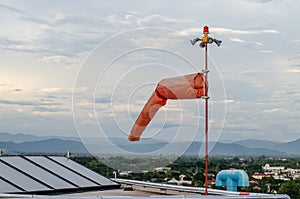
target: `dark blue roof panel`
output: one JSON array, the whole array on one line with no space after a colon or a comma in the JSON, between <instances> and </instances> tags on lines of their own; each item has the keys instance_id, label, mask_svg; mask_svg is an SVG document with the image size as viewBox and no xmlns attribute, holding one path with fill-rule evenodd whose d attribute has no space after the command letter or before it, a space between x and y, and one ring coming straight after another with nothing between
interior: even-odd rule
<instances>
[{"instance_id":1,"label":"dark blue roof panel","mask_svg":"<svg viewBox=\"0 0 300 199\"><path fill-rule=\"evenodd\" d=\"M67 168L66 168L47 158L42 156L29 156L25 158L27 158L32 161L41 166L57 174L65 179L72 182L77 185L77 186L82 188L85 187L95 187L100 186L75 173Z\"/></svg>"},{"instance_id":2,"label":"dark blue roof panel","mask_svg":"<svg viewBox=\"0 0 300 199\"><path fill-rule=\"evenodd\" d=\"M95 172L92 171L71 160L64 157L48 156L2 156L0 159L0 193L53 193L90 190L102 190L105 188L118 188L119 184L108 179Z\"/></svg>"},{"instance_id":3,"label":"dark blue roof panel","mask_svg":"<svg viewBox=\"0 0 300 199\"><path fill-rule=\"evenodd\" d=\"M13 168L2 162L0 162L0 176L6 179L10 182L18 186L23 188L26 192L37 191L49 191L52 189L40 183L35 180L34 179L19 171L14 168ZM0 190L0 192L4 193L8 192L5 190ZM21 167L20 170L22 169Z\"/></svg>"},{"instance_id":4,"label":"dark blue roof panel","mask_svg":"<svg viewBox=\"0 0 300 199\"><path fill-rule=\"evenodd\" d=\"M77 188L58 176L55 175L47 170L44 169L38 165L35 164L21 157L2 157L2 160L12 165L17 168L21 168L24 172L44 182L47 178L46 183L55 189L66 189Z\"/></svg>"},{"instance_id":5,"label":"dark blue roof panel","mask_svg":"<svg viewBox=\"0 0 300 199\"><path fill-rule=\"evenodd\" d=\"M105 177L100 175L93 171L67 158L63 157L48 157L51 159L71 169L76 172L76 171L78 172L87 178L102 185L103 186L115 184L116 185L118 184Z\"/></svg>"}]
</instances>

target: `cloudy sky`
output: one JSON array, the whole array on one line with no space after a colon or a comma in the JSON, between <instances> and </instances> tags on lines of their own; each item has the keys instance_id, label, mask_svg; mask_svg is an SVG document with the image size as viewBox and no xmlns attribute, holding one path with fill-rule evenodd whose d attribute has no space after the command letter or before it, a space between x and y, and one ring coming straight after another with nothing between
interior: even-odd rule
<instances>
[{"instance_id":1,"label":"cloudy sky","mask_svg":"<svg viewBox=\"0 0 300 199\"><path fill-rule=\"evenodd\" d=\"M209 25L211 36L223 41L221 48L211 44L209 49L211 108L211 135L213 139L228 140L255 139L279 141L291 141L299 138L300 126L300 51L299 0L253 0L207 1L192 0L186 1L146 1L130 0L126 1L104 0L71 1L63 0L46 1L30 0L0 0L0 128L1 132L65 136L98 136L127 137L131 127L140 110L160 79L196 72L203 67L203 50L197 46L190 45L189 40L201 36L203 25ZM161 110L145 134L146 137L156 136L166 140L175 133L177 139L201 139L203 134L203 100L188 100L183 102L171 101Z\"/></svg>"}]
</instances>

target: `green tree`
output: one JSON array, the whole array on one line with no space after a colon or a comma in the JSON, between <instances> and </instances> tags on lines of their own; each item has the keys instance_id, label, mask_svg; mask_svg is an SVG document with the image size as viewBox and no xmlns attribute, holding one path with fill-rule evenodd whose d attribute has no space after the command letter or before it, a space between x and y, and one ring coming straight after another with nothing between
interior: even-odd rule
<instances>
[{"instance_id":1,"label":"green tree","mask_svg":"<svg viewBox=\"0 0 300 199\"><path fill-rule=\"evenodd\" d=\"M294 181L290 180L292 181L288 181L282 184L278 191L278 193L287 194L292 198L290 199L299 199L300 197L300 184L298 184Z\"/></svg>"},{"instance_id":2,"label":"green tree","mask_svg":"<svg viewBox=\"0 0 300 199\"><path fill-rule=\"evenodd\" d=\"M199 187L204 185L205 180L205 176L201 173L198 172L197 174L193 176L192 183L193 186Z\"/></svg>"}]
</instances>

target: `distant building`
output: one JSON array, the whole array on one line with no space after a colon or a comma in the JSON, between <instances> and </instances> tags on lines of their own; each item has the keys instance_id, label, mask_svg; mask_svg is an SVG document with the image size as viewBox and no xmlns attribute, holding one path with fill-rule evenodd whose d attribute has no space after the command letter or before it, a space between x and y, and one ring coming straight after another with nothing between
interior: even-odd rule
<instances>
[{"instance_id":1,"label":"distant building","mask_svg":"<svg viewBox=\"0 0 300 199\"><path fill-rule=\"evenodd\" d=\"M166 183L169 184L178 185L178 183L179 181L174 178L173 178Z\"/></svg>"},{"instance_id":2,"label":"distant building","mask_svg":"<svg viewBox=\"0 0 300 199\"><path fill-rule=\"evenodd\" d=\"M171 171L171 167L158 167L154 169L157 173L158 172L169 173Z\"/></svg>"},{"instance_id":3,"label":"distant building","mask_svg":"<svg viewBox=\"0 0 300 199\"><path fill-rule=\"evenodd\" d=\"M131 171L121 171L120 173L119 171L119 176L127 176L133 172Z\"/></svg>"},{"instance_id":4,"label":"distant building","mask_svg":"<svg viewBox=\"0 0 300 199\"><path fill-rule=\"evenodd\" d=\"M285 174L280 174L278 175L273 175L272 177L277 180L286 180L284 181L289 180L291 179L287 178Z\"/></svg>"},{"instance_id":5,"label":"distant building","mask_svg":"<svg viewBox=\"0 0 300 199\"><path fill-rule=\"evenodd\" d=\"M190 186L192 185L192 181L186 180L183 179L187 176L183 175L181 175L179 176L180 180L175 180L177 179L173 178L166 183L176 185Z\"/></svg>"},{"instance_id":6,"label":"distant building","mask_svg":"<svg viewBox=\"0 0 300 199\"><path fill-rule=\"evenodd\" d=\"M252 178L259 180L260 180L265 177L271 177L271 175L269 174L255 172L252 176Z\"/></svg>"},{"instance_id":7,"label":"distant building","mask_svg":"<svg viewBox=\"0 0 300 199\"><path fill-rule=\"evenodd\" d=\"M299 178L300 178L300 174L296 174L292 176L293 180L295 180Z\"/></svg>"},{"instance_id":8,"label":"distant building","mask_svg":"<svg viewBox=\"0 0 300 199\"><path fill-rule=\"evenodd\" d=\"M257 184L255 185L259 184L257 180L256 179L252 179L248 182L251 184Z\"/></svg>"},{"instance_id":9,"label":"distant building","mask_svg":"<svg viewBox=\"0 0 300 199\"><path fill-rule=\"evenodd\" d=\"M215 174L213 173L208 173L208 177L214 178L215 176ZM202 174L205 176L205 173Z\"/></svg>"},{"instance_id":10,"label":"distant building","mask_svg":"<svg viewBox=\"0 0 300 199\"><path fill-rule=\"evenodd\" d=\"M285 169L285 167L278 166L276 167L272 167L268 164L267 164L261 168L264 170L262 171L266 172L270 172L274 174L278 174L282 173Z\"/></svg>"},{"instance_id":11,"label":"distant building","mask_svg":"<svg viewBox=\"0 0 300 199\"><path fill-rule=\"evenodd\" d=\"M298 169L287 168L287 169L282 172L286 175L285 176L292 178L294 180L295 180L300 177L300 170Z\"/></svg>"},{"instance_id":12,"label":"distant building","mask_svg":"<svg viewBox=\"0 0 300 199\"><path fill-rule=\"evenodd\" d=\"M216 180L214 179L209 179L208 181L208 185L214 185L216 182Z\"/></svg>"},{"instance_id":13,"label":"distant building","mask_svg":"<svg viewBox=\"0 0 300 199\"><path fill-rule=\"evenodd\" d=\"M262 167L262 168L264 172L262 173L255 173L251 176L255 179L261 179L265 177L272 177L275 179L280 180L284 180L297 179L300 175L300 171L299 169L295 169L289 168L285 169L285 167L280 166L272 167L268 164Z\"/></svg>"},{"instance_id":14,"label":"distant building","mask_svg":"<svg viewBox=\"0 0 300 199\"><path fill-rule=\"evenodd\" d=\"M262 189L258 186L254 186L253 189L254 190L256 190L260 191Z\"/></svg>"}]
</instances>

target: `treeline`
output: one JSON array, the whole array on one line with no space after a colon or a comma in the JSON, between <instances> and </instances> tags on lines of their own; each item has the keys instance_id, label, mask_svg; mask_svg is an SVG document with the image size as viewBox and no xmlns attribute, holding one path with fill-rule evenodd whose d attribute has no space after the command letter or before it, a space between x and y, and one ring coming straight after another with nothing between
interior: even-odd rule
<instances>
[{"instance_id":1,"label":"treeline","mask_svg":"<svg viewBox=\"0 0 300 199\"><path fill-rule=\"evenodd\" d=\"M205 178L205 160L192 156L184 156L180 157L174 161L172 158L162 156L158 157L126 157L118 155L120 156L114 156L100 157L96 158L91 156L73 156L72 159L77 162L85 166L106 177L114 177L113 172L119 173L125 169L131 172L126 175L118 176L116 177L137 180L156 182L166 182L172 179L180 180L179 176L183 174L185 176L184 180L192 181L191 186L204 186ZM300 158L275 158L263 156L259 157L214 157L209 159L209 178L210 180L214 179L218 172L222 170L234 168L235 169L242 169L246 171L250 179L255 172L263 172L262 166L266 164L270 164L270 166L281 166L288 168L299 169ZM247 187L238 188L240 191L244 191L266 193L280 193L289 194L294 199L300 199L300 179L295 180L291 179L289 181L277 180L271 177L259 180ZM169 167L171 168L168 172L154 170L155 167ZM226 189L223 187L217 187L213 184L211 184L211 188ZM144 169L148 167L148 171Z\"/></svg>"}]
</instances>

